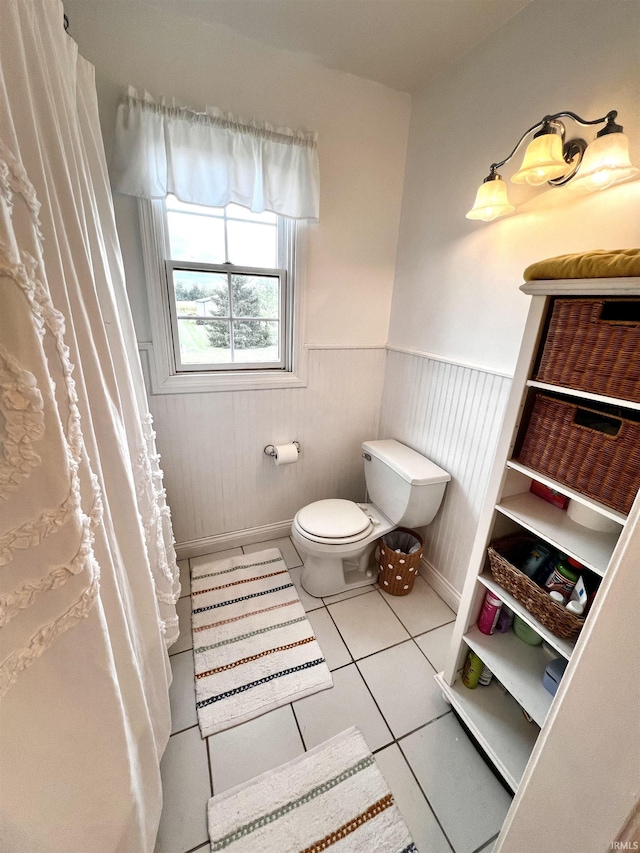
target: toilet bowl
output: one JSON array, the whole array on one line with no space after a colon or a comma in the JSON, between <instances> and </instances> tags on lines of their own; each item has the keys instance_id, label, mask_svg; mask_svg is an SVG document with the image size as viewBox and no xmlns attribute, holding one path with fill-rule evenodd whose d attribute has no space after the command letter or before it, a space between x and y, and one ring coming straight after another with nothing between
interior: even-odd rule
<instances>
[{"instance_id":1,"label":"toilet bowl","mask_svg":"<svg viewBox=\"0 0 640 853\"><path fill-rule=\"evenodd\" d=\"M396 526L370 503L357 504L351 501L336 499L318 501L305 507L296 514L292 527L292 538L303 559L302 585L309 594L316 597L328 596L348 589L375 583L377 571L369 566L378 539Z\"/></svg>"},{"instance_id":2,"label":"toilet bowl","mask_svg":"<svg viewBox=\"0 0 640 853\"><path fill-rule=\"evenodd\" d=\"M365 464L365 477L371 502L361 503L340 499L320 500L305 506L296 513L292 527L292 538L303 559L302 586L311 596L322 597L376 582L377 568L371 561L378 539L398 526L424 526L432 521L441 503L449 474L422 455L395 440L367 441L362 445Z\"/></svg>"}]
</instances>

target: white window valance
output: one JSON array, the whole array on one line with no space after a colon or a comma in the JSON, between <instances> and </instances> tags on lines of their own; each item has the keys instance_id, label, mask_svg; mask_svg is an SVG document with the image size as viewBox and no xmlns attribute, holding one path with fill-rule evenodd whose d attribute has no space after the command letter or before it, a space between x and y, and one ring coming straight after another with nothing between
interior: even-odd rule
<instances>
[{"instance_id":1,"label":"white window valance","mask_svg":"<svg viewBox=\"0 0 640 853\"><path fill-rule=\"evenodd\" d=\"M242 120L210 106L202 114L188 109L155 102L146 92L143 98L130 87L127 99L120 104L117 111L115 156L113 162L113 187L116 192L151 199L164 198L171 192L182 201L218 207L234 202L257 212L268 210L287 217L317 221L319 217L319 172L316 134L272 127L268 124Z\"/></svg>"}]
</instances>

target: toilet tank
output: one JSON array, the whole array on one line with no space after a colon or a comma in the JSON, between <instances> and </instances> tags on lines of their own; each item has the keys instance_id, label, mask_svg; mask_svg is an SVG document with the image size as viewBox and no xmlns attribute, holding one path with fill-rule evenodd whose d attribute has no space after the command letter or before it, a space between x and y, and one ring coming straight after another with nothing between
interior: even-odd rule
<instances>
[{"instance_id":1,"label":"toilet tank","mask_svg":"<svg viewBox=\"0 0 640 853\"><path fill-rule=\"evenodd\" d=\"M446 484L451 478L449 474L426 457L393 439L364 442L362 446L365 465L365 475L369 499L393 524L414 527L426 526L433 520L441 504Z\"/></svg>"}]
</instances>

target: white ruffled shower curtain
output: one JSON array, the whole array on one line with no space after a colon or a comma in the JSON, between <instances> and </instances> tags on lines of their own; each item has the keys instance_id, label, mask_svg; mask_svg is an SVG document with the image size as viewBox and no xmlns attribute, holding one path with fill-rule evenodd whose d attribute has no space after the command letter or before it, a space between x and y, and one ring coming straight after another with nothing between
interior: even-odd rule
<instances>
[{"instance_id":1,"label":"white ruffled shower curtain","mask_svg":"<svg viewBox=\"0 0 640 853\"><path fill-rule=\"evenodd\" d=\"M170 671L166 649L179 634L175 606L179 591L172 534L125 288L98 118L93 71L63 28L63 9L60 0L3 0L0 47L0 796L2 815L0 848L7 853L144 853L153 850L162 801L159 761L170 734L168 691Z\"/></svg>"}]
</instances>

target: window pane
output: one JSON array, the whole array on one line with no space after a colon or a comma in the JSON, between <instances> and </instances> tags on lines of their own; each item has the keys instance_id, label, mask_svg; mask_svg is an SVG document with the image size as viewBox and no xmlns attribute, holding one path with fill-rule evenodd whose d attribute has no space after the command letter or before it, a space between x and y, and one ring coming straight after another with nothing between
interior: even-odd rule
<instances>
[{"instance_id":1,"label":"window pane","mask_svg":"<svg viewBox=\"0 0 640 853\"><path fill-rule=\"evenodd\" d=\"M231 363L229 321L209 321L195 318L178 320L178 332L181 360L183 364L204 364Z\"/></svg>"},{"instance_id":2,"label":"window pane","mask_svg":"<svg viewBox=\"0 0 640 853\"><path fill-rule=\"evenodd\" d=\"M236 266L248 266L268 268L277 268L277 226L231 220L227 220L228 260Z\"/></svg>"},{"instance_id":3,"label":"window pane","mask_svg":"<svg viewBox=\"0 0 640 853\"><path fill-rule=\"evenodd\" d=\"M170 251L171 259L175 260L190 261L220 264L225 262L224 220L219 218L168 211L167 216L170 244Z\"/></svg>"},{"instance_id":4,"label":"window pane","mask_svg":"<svg viewBox=\"0 0 640 853\"><path fill-rule=\"evenodd\" d=\"M265 211L261 213L252 213L249 209L234 203L229 203L225 209L228 217L238 219L251 220L251 221L277 224L277 215L269 211Z\"/></svg>"},{"instance_id":5,"label":"window pane","mask_svg":"<svg viewBox=\"0 0 640 853\"><path fill-rule=\"evenodd\" d=\"M215 316L222 317L229 316L228 282L226 274L174 269L173 274L177 313L178 317L208 317Z\"/></svg>"},{"instance_id":6,"label":"window pane","mask_svg":"<svg viewBox=\"0 0 640 853\"><path fill-rule=\"evenodd\" d=\"M232 316L241 317L279 319L279 294L280 280L274 276L252 276L233 274L231 278L232 302Z\"/></svg>"},{"instance_id":7,"label":"window pane","mask_svg":"<svg viewBox=\"0 0 640 853\"><path fill-rule=\"evenodd\" d=\"M234 362L274 362L279 361L279 323L259 320L251 321L233 321L234 339Z\"/></svg>"}]
</instances>

